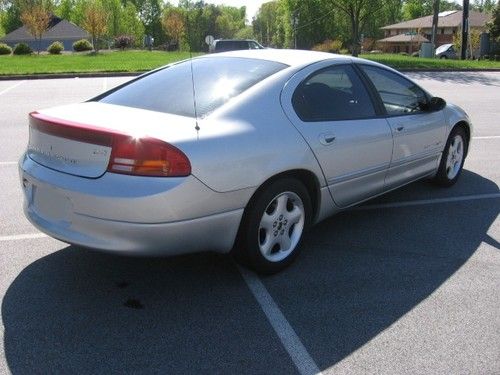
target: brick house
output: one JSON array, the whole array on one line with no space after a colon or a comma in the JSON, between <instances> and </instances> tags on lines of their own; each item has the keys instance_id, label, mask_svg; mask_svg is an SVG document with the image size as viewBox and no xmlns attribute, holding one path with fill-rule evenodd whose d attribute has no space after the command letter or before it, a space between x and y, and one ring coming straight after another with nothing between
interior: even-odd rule
<instances>
[{"instance_id":1,"label":"brick house","mask_svg":"<svg viewBox=\"0 0 500 375\"><path fill-rule=\"evenodd\" d=\"M385 38L377 41L377 46L385 52L392 53L418 51L422 43L430 41L432 33L432 23L433 15L423 17L386 26L381 28L385 33ZM439 14L438 23L438 32L436 36L436 47L446 44L453 43L453 36L461 31L462 25L462 11L447 11ZM487 13L483 13L474 11L470 11L469 16L469 28L476 29L482 32L486 30L486 23L491 20L491 15Z\"/></svg>"}]
</instances>

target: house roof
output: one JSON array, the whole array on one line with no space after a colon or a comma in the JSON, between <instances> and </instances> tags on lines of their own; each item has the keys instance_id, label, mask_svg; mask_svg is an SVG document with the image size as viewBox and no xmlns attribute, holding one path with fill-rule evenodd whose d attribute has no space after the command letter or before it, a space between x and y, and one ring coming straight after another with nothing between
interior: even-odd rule
<instances>
[{"instance_id":1,"label":"house roof","mask_svg":"<svg viewBox=\"0 0 500 375\"><path fill-rule=\"evenodd\" d=\"M409 29L432 28L432 22L433 16L427 16L382 27L383 30L398 29ZM438 23L438 27L460 27L462 23L462 17L463 11L451 11L440 13ZM470 27L484 27L487 22L491 20L491 14L474 11L470 11L469 16L469 23Z\"/></svg>"},{"instance_id":2,"label":"house roof","mask_svg":"<svg viewBox=\"0 0 500 375\"><path fill-rule=\"evenodd\" d=\"M53 16L52 16L49 23L49 26L42 36L41 40L51 40L76 39L88 38L89 34L84 30L78 26L66 20ZM6 42L32 41L34 37L24 25L1 38L0 40Z\"/></svg>"},{"instance_id":3,"label":"house roof","mask_svg":"<svg viewBox=\"0 0 500 375\"><path fill-rule=\"evenodd\" d=\"M377 41L377 42L386 43L411 43L409 42L418 43L429 42L429 40L420 34L414 35L399 34L394 36L388 37Z\"/></svg>"}]
</instances>

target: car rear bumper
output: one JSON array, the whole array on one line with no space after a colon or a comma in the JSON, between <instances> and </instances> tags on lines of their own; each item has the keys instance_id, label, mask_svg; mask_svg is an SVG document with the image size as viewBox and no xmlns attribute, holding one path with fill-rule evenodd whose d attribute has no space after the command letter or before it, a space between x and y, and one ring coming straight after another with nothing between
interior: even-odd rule
<instances>
[{"instance_id":1,"label":"car rear bumper","mask_svg":"<svg viewBox=\"0 0 500 375\"><path fill-rule=\"evenodd\" d=\"M71 222L58 222L45 218L38 214L34 208L25 201L24 210L27 217L34 226L50 236L67 243L104 251L133 255L163 256L205 251L229 252L233 245L241 218L243 209L195 219L176 222L155 224L139 224L106 220L80 215L74 215Z\"/></svg>"},{"instance_id":2,"label":"car rear bumper","mask_svg":"<svg viewBox=\"0 0 500 375\"><path fill-rule=\"evenodd\" d=\"M27 156L20 161L20 176L24 194L24 212L29 221L44 233L68 243L100 250L135 255L172 255L202 251L229 252L233 246L242 216L247 192L239 195L215 193L192 176L178 179L149 178L110 174L94 180L68 175L39 165Z\"/></svg>"}]
</instances>

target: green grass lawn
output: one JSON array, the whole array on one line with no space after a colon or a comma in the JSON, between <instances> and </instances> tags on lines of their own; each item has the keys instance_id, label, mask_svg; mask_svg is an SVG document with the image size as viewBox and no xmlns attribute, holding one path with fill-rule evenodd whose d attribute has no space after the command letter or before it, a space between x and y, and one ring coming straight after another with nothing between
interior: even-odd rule
<instances>
[{"instance_id":1,"label":"green grass lawn","mask_svg":"<svg viewBox=\"0 0 500 375\"><path fill-rule=\"evenodd\" d=\"M150 70L166 64L184 59L189 58L189 52L131 51L114 51L110 52L106 51L95 55L84 53L73 53L58 55L52 55L44 54L40 55L18 56L11 55L5 56L0 56L0 75L44 74L48 73L123 72L137 72Z\"/></svg>"},{"instance_id":2,"label":"green grass lawn","mask_svg":"<svg viewBox=\"0 0 500 375\"><path fill-rule=\"evenodd\" d=\"M437 59L413 57L395 54L365 54L360 56L360 57L375 61L392 67L396 69L418 69L422 70L431 69L451 69L449 70L460 69L500 69L500 61L491 61L483 60L479 61L467 60L457 60Z\"/></svg>"},{"instance_id":3,"label":"green grass lawn","mask_svg":"<svg viewBox=\"0 0 500 375\"><path fill-rule=\"evenodd\" d=\"M69 53L61 55L35 54L28 56L0 56L0 75L14 75L60 73L122 72L136 72L147 71L172 62L188 58L189 52L131 51L106 51L95 55L87 53ZM367 54L360 57L376 61L400 69L484 69L493 68L500 69L500 61L471 61L428 59L392 54Z\"/></svg>"}]
</instances>

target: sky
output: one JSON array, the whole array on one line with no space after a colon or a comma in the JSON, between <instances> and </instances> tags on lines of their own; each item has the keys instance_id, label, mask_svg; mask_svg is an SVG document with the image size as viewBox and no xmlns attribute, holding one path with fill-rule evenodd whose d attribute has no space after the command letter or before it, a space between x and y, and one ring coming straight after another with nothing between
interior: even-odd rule
<instances>
[{"instance_id":1,"label":"sky","mask_svg":"<svg viewBox=\"0 0 500 375\"><path fill-rule=\"evenodd\" d=\"M252 20L252 17L254 17L263 2L264 3L271 0L212 0L205 0L205 3L217 4L222 4L230 6L240 7L242 6L246 6L247 12L247 20L250 21ZM177 5L178 0L170 0L171 3Z\"/></svg>"}]
</instances>

